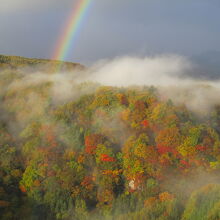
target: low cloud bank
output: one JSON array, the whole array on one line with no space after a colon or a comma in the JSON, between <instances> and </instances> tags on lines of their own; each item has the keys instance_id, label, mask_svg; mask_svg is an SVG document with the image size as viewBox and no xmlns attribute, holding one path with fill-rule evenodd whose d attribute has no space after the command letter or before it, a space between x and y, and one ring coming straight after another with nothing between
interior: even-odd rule
<instances>
[{"instance_id":1,"label":"low cloud bank","mask_svg":"<svg viewBox=\"0 0 220 220\"><path fill-rule=\"evenodd\" d=\"M163 56L145 57L121 57L110 60L102 60L94 64L86 69L81 71L77 70L72 72L51 74L39 72L31 73L25 73L23 79L11 83L8 88L9 90L38 85L44 83L52 83L51 92L50 94L53 101L58 103L77 98L82 95L94 92L99 84L103 85L124 87L135 86L154 86L157 88L162 99L171 99L176 104L184 104L192 111L201 115L208 114L215 106L220 104L219 94L220 92L220 80L205 80L201 77L196 77L193 74L195 67L191 61L184 57L176 55L161 55ZM85 83L87 82L94 82L93 84L89 83L85 86L79 86L79 83Z\"/></svg>"},{"instance_id":2,"label":"low cloud bank","mask_svg":"<svg viewBox=\"0 0 220 220\"><path fill-rule=\"evenodd\" d=\"M184 104L191 110L202 115L210 112L215 106L220 104L219 94L220 92L220 80L205 80L202 76L198 76L197 72L194 76L195 66L191 61L184 57L175 55L164 55L160 56L139 58L135 57L123 57L108 61L101 61L93 65L88 71L84 80L96 81L104 85L117 86L128 86L137 85L142 86L144 85L157 87L161 97L171 99L177 104Z\"/></svg>"}]
</instances>

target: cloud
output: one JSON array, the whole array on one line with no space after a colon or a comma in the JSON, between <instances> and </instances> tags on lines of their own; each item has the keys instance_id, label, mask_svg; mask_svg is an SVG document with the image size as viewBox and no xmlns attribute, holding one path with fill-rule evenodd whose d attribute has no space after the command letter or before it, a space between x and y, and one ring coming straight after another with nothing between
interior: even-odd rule
<instances>
[{"instance_id":1,"label":"cloud","mask_svg":"<svg viewBox=\"0 0 220 220\"><path fill-rule=\"evenodd\" d=\"M145 86L156 86L162 99L172 99L175 104L184 104L192 111L200 115L209 114L212 109L217 105L220 105L219 95L220 91L220 80L214 80L216 81L201 79L203 78L197 75L193 75L193 71L195 70L193 63L185 57L176 55L160 55L162 56L146 57L141 58L139 57L127 57L117 58L110 60L101 61L93 65L88 71L87 76L82 80L91 80L105 85L116 86L130 86L134 85Z\"/></svg>"},{"instance_id":2,"label":"cloud","mask_svg":"<svg viewBox=\"0 0 220 220\"><path fill-rule=\"evenodd\" d=\"M100 83L107 85L123 86L136 85L168 85L175 85L178 83L178 79L184 75L187 72L193 68L192 63L184 57L176 55L160 55L162 56L146 57L141 58L139 57L127 57L117 58L110 60L101 61L92 66L89 70L88 79L92 80L96 80Z\"/></svg>"},{"instance_id":3,"label":"cloud","mask_svg":"<svg viewBox=\"0 0 220 220\"><path fill-rule=\"evenodd\" d=\"M50 74L39 72L25 74L25 77L20 81L13 82L8 88L10 90L19 90L25 87L31 87L49 82L52 86L50 90L50 97L53 103L64 103L68 101L78 99L81 95L93 93L100 84L103 85L123 87L128 87L136 85L141 87L144 86L154 86L158 89L159 97L164 100L171 99L176 105L185 105L188 109L201 116L208 114L213 110L216 105L220 105L219 95L220 91L220 80L203 80L199 77L193 77L188 74L193 71L194 67L193 63L185 57L176 55L159 55L161 56L147 57L119 57L112 60L102 60L82 71L78 70L70 73L64 73ZM85 86L79 85L86 82L94 82L85 84Z\"/></svg>"}]
</instances>

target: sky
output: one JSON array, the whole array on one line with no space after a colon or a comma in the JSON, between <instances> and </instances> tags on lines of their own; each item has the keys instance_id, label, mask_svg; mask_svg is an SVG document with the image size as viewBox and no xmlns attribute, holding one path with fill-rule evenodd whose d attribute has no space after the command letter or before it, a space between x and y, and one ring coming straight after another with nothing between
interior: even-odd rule
<instances>
[{"instance_id":1,"label":"sky","mask_svg":"<svg viewBox=\"0 0 220 220\"><path fill-rule=\"evenodd\" d=\"M92 0L91 6L82 24L75 40L69 50L66 60L75 62L86 63L90 63L102 59L107 59L124 55L141 56L164 54L178 54L188 56L204 53L208 51L220 51L220 46L219 42L220 36L220 0ZM51 58L56 47L58 39L62 33L63 28L74 4L78 0L0 0L0 54L14 55L38 58Z\"/></svg>"}]
</instances>

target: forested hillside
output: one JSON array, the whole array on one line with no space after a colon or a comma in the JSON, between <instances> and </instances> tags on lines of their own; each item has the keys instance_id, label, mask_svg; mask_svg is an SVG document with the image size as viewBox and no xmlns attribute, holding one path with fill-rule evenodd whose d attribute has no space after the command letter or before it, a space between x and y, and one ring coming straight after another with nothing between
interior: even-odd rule
<instances>
[{"instance_id":1,"label":"forested hillside","mask_svg":"<svg viewBox=\"0 0 220 220\"><path fill-rule=\"evenodd\" d=\"M43 59L38 59L28 58L17 56L10 56L0 55L0 68L3 69L9 69L25 68L29 68L29 71L37 71L44 70L51 71L51 70L55 71L58 65L59 69L64 70L70 71L76 68L80 68L79 69L83 68L83 66L77 63L65 62L53 60Z\"/></svg>"},{"instance_id":2,"label":"forested hillside","mask_svg":"<svg viewBox=\"0 0 220 220\"><path fill-rule=\"evenodd\" d=\"M38 78L30 79L34 73L27 74L20 69L16 69L17 63L19 68L27 65L38 64L39 60L24 60L20 62L20 58L15 58L0 56L0 62L2 67L0 74L0 219L7 220L13 219L32 220L52 220L56 219L73 220L99 219L104 220L178 220L220 220L220 109L217 105L208 116L202 118L187 109L185 104L175 105L172 100L160 96L157 89L152 86L134 87L118 87L104 86L91 82L76 83L73 90L68 91L72 96L67 99L60 98L60 88L56 86L56 82ZM15 69L3 68L6 65L11 66Z\"/></svg>"}]
</instances>

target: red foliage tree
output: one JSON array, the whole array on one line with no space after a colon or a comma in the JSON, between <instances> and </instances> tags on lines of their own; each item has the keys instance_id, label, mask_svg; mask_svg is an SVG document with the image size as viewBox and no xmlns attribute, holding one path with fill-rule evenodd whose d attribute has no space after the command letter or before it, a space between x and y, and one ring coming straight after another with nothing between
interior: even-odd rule
<instances>
[{"instance_id":1,"label":"red foliage tree","mask_svg":"<svg viewBox=\"0 0 220 220\"><path fill-rule=\"evenodd\" d=\"M144 126L142 127L148 127L149 123L148 120L144 120L140 123Z\"/></svg>"},{"instance_id":2,"label":"red foliage tree","mask_svg":"<svg viewBox=\"0 0 220 220\"><path fill-rule=\"evenodd\" d=\"M113 162L116 160L114 158L109 156L110 155L105 154L101 154L101 161L109 162Z\"/></svg>"},{"instance_id":3,"label":"red foliage tree","mask_svg":"<svg viewBox=\"0 0 220 220\"><path fill-rule=\"evenodd\" d=\"M190 166L190 165L187 161L183 160L180 160L180 164L182 165L182 168L189 168Z\"/></svg>"},{"instance_id":4,"label":"red foliage tree","mask_svg":"<svg viewBox=\"0 0 220 220\"><path fill-rule=\"evenodd\" d=\"M203 152L207 150L207 147L206 146L198 145L197 144L196 148L198 151L202 151Z\"/></svg>"},{"instance_id":5,"label":"red foliage tree","mask_svg":"<svg viewBox=\"0 0 220 220\"><path fill-rule=\"evenodd\" d=\"M169 147L170 146L165 146L158 144L157 147L159 155L160 154L173 153L173 148Z\"/></svg>"},{"instance_id":6,"label":"red foliage tree","mask_svg":"<svg viewBox=\"0 0 220 220\"><path fill-rule=\"evenodd\" d=\"M95 154L95 152L97 145L101 143L103 139L101 135L97 134L92 134L85 137L85 150L87 154Z\"/></svg>"}]
</instances>

